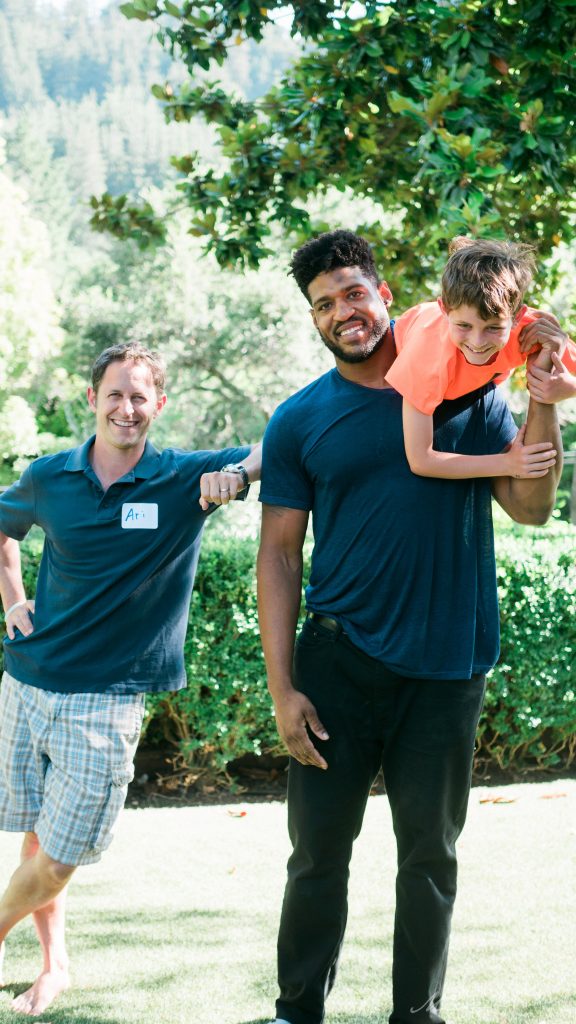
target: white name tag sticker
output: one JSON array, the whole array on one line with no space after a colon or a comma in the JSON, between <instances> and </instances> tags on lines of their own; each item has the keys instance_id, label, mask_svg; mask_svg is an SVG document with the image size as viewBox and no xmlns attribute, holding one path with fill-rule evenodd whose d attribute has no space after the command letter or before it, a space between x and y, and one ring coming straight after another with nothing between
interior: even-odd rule
<instances>
[{"instance_id":1,"label":"white name tag sticker","mask_svg":"<svg viewBox=\"0 0 576 1024\"><path fill-rule=\"evenodd\" d=\"M121 520L123 529L158 529L158 507L157 503L123 503L122 508Z\"/></svg>"}]
</instances>

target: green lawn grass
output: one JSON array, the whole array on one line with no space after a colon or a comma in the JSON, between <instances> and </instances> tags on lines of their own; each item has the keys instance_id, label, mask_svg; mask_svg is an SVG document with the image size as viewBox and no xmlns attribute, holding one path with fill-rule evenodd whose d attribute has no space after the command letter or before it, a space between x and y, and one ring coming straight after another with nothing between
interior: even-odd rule
<instances>
[{"instance_id":1,"label":"green lawn grass","mask_svg":"<svg viewBox=\"0 0 576 1024\"><path fill-rule=\"evenodd\" d=\"M44 1024L259 1024L272 1017L275 994L275 943L288 849L283 804L126 810L113 844L99 865L79 869L69 891L69 942L75 986L39 1019ZM468 823L460 842L460 882L444 1008L449 1024L576 1024L576 780L472 790ZM327 1024L385 1024L390 1010L390 976L394 894L394 845L386 797L373 797L369 802L364 828L355 850L350 887L350 920L338 981L328 1003ZM31 924L22 921L8 940L5 990L0 993L0 1024L25 1020L9 1011L9 1000L37 974L38 954ZM0 860L4 882L18 853L19 837L0 833ZM513 803L481 803L481 798L504 796Z\"/></svg>"}]
</instances>

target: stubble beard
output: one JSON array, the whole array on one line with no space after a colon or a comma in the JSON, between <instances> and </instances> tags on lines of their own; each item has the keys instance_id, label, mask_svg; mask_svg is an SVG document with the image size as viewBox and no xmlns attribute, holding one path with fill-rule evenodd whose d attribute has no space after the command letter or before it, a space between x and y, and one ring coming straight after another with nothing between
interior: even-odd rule
<instances>
[{"instance_id":1,"label":"stubble beard","mask_svg":"<svg viewBox=\"0 0 576 1024\"><path fill-rule=\"evenodd\" d=\"M342 349L333 339L326 337L323 333L319 332L323 342L330 352L341 361L348 364L356 364L364 362L381 349L385 341L390 325L389 317L385 316L374 321L369 336L361 346L354 351Z\"/></svg>"}]
</instances>

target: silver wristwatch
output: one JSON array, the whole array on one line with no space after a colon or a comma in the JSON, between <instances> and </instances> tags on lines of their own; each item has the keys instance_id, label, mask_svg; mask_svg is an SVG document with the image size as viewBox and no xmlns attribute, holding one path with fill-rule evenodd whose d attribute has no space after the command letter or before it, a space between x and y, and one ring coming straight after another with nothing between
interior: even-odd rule
<instances>
[{"instance_id":1,"label":"silver wristwatch","mask_svg":"<svg viewBox=\"0 0 576 1024\"><path fill-rule=\"evenodd\" d=\"M244 465L240 464L227 464L221 467L221 472L235 473L241 476L243 488L247 488L249 485L249 475Z\"/></svg>"}]
</instances>

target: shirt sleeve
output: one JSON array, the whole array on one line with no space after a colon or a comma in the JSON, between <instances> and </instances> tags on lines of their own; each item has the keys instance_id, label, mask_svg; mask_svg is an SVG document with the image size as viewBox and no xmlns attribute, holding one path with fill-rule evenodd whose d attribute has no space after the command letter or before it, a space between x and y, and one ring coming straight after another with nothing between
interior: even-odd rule
<instances>
[{"instance_id":1,"label":"shirt sleeve","mask_svg":"<svg viewBox=\"0 0 576 1024\"><path fill-rule=\"evenodd\" d=\"M394 322L394 336L398 355L386 376L387 382L418 410L424 414L431 415L446 395L450 378L450 369L454 354L450 343L446 344L446 334L441 311L435 302L413 307Z\"/></svg>"},{"instance_id":2,"label":"shirt sleeve","mask_svg":"<svg viewBox=\"0 0 576 1024\"><path fill-rule=\"evenodd\" d=\"M510 445L516 436L518 430L506 401L500 389L490 385L485 396L486 420L486 454L498 454Z\"/></svg>"},{"instance_id":3,"label":"shirt sleeve","mask_svg":"<svg viewBox=\"0 0 576 1024\"><path fill-rule=\"evenodd\" d=\"M570 339L568 339L567 345L564 353L562 357L562 361L564 365L572 374L576 375L576 344Z\"/></svg>"},{"instance_id":4,"label":"shirt sleeve","mask_svg":"<svg viewBox=\"0 0 576 1024\"><path fill-rule=\"evenodd\" d=\"M0 497L0 530L7 536L17 540L22 540L36 521L36 503L34 489L32 466L28 466L20 479L8 488Z\"/></svg>"},{"instance_id":5,"label":"shirt sleeve","mask_svg":"<svg viewBox=\"0 0 576 1024\"><path fill-rule=\"evenodd\" d=\"M262 475L259 499L261 503L307 511L312 510L313 500L313 483L306 471L302 461L301 445L298 441L294 419L281 408L273 414L266 430L263 441Z\"/></svg>"}]
</instances>

